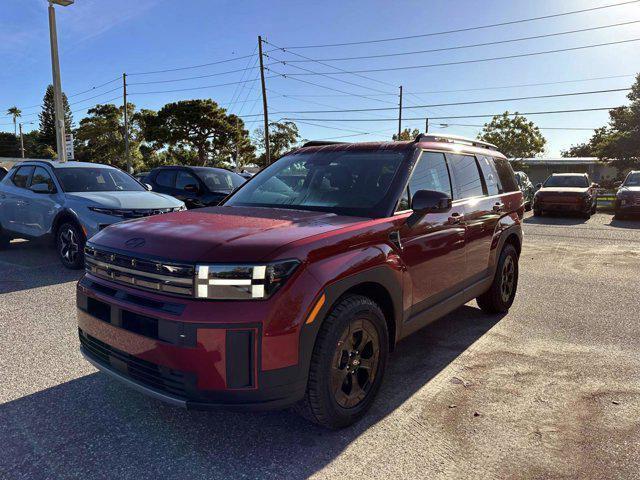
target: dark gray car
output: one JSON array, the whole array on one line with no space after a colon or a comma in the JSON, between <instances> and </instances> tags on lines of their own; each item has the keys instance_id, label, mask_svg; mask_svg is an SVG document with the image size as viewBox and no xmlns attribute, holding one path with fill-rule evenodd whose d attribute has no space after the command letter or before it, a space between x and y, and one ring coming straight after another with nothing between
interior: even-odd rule
<instances>
[{"instance_id":1,"label":"dark gray car","mask_svg":"<svg viewBox=\"0 0 640 480\"><path fill-rule=\"evenodd\" d=\"M53 236L62 264L69 268L81 268L84 260L83 251L86 240L105 227L122 220L184 210L184 203L168 195L152 192L129 175L113 167L93 163L40 161L23 161L15 165L0 183L0 248L8 246L10 240L14 238L32 239Z\"/></svg>"}]
</instances>

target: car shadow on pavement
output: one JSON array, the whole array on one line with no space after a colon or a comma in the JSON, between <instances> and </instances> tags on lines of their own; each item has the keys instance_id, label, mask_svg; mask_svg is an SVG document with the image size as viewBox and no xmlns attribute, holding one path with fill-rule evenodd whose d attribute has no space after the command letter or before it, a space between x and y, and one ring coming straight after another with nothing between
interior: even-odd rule
<instances>
[{"instance_id":1,"label":"car shadow on pavement","mask_svg":"<svg viewBox=\"0 0 640 480\"><path fill-rule=\"evenodd\" d=\"M573 226L583 224L589 221L588 219L580 217L576 215L567 216L558 214L549 213L545 213L544 216L531 216L524 218L523 223L528 224L551 225Z\"/></svg>"},{"instance_id":2,"label":"car shadow on pavement","mask_svg":"<svg viewBox=\"0 0 640 480\"><path fill-rule=\"evenodd\" d=\"M357 425L338 431L329 431L312 424L289 411L243 413L223 411L203 412L182 410L159 403L127 388L99 373L94 373L43 391L0 405L0 437L3 441L0 469L0 478L180 478L306 478L329 464L347 447L366 431L385 418L425 385L497 323L502 317L485 315L476 308L465 306L401 342L391 358L383 387L370 412Z\"/></svg>"},{"instance_id":3,"label":"car shadow on pavement","mask_svg":"<svg viewBox=\"0 0 640 480\"><path fill-rule=\"evenodd\" d=\"M609 225L616 228L631 229L640 229L640 215L638 216L625 218L624 220L618 219L617 220L614 216L609 224Z\"/></svg>"},{"instance_id":4,"label":"car shadow on pavement","mask_svg":"<svg viewBox=\"0 0 640 480\"><path fill-rule=\"evenodd\" d=\"M83 272L79 270L69 270L64 268L58 258L55 250L47 241L13 241L8 248L0 251L0 294L8 293L78 280Z\"/></svg>"}]
</instances>

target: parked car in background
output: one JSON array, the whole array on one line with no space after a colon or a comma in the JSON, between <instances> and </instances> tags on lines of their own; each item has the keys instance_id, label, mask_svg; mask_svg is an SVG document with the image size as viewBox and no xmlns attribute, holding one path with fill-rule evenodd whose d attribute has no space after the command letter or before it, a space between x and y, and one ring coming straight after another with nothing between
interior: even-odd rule
<instances>
[{"instance_id":1,"label":"parked car in background","mask_svg":"<svg viewBox=\"0 0 640 480\"><path fill-rule=\"evenodd\" d=\"M415 141L350 144L308 143L268 166L218 206L128 222L106 229L88 242L86 273L78 284L77 299L81 351L90 363L133 388L174 405L189 408L221 407L280 408L295 404L304 417L329 428L341 428L362 417L373 402L383 378L389 354L399 340L475 298L482 311L495 314L508 311L516 295L523 201L509 162L494 146L475 140L443 135L420 135Z\"/></svg>"},{"instance_id":2,"label":"parked car in background","mask_svg":"<svg viewBox=\"0 0 640 480\"><path fill-rule=\"evenodd\" d=\"M139 172L133 175L134 178L140 182L144 184L145 183L144 180L149 173L150 172L142 171L144 172Z\"/></svg>"},{"instance_id":3,"label":"parked car in background","mask_svg":"<svg viewBox=\"0 0 640 480\"><path fill-rule=\"evenodd\" d=\"M520 189L523 194L523 198L526 212L532 210L533 200L536 191L534 186L525 172L519 171L515 171L515 177L517 182Z\"/></svg>"},{"instance_id":4,"label":"parked car in background","mask_svg":"<svg viewBox=\"0 0 640 480\"><path fill-rule=\"evenodd\" d=\"M5 177L8 172L9 171L5 168L0 166L0 181Z\"/></svg>"},{"instance_id":5,"label":"parked car in background","mask_svg":"<svg viewBox=\"0 0 640 480\"><path fill-rule=\"evenodd\" d=\"M112 224L127 219L185 210L185 203L166 195L147 191L145 187L127 174L115 168L94 163L41 161L23 161L13 166L0 184L0 248L6 248L12 238L36 239L50 236L54 237L58 254L64 266L70 268L82 268L85 242L99 231Z\"/></svg>"},{"instance_id":6,"label":"parked car in background","mask_svg":"<svg viewBox=\"0 0 640 480\"><path fill-rule=\"evenodd\" d=\"M254 176L254 173L249 172L245 170L242 171L237 174L248 180Z\"/></svg>"},{"instance_id":7,"label":"parked car in background","mask_svg":"<svg viewBox=\"0 0 640 480\"><path fill-rule=\"evenodd\" d=\"M152 170L145 178L144 182L150 185L154 191L167 194L184 201L189 209L219 205L217 204L247 180L233 172L221 168L180 166L163 166Z\"/></svg>"},{"instance_id":8,"label":"parked car in background","mask_svg":"<svg viewBox=\"0 0 640 480\"><path fill-rule=\"evenodd\" d=\"M595 183L591 183L587 174L571 173L557 173L548 177L535 194L534 199L533 208L535 216L541 216L545 212L553 212L576 213L581 214L586 218L590 218L590 216L596 212L597 204L597 199L596 190L599 186Z\"/></svg>"},{"instance_id":9,"label":"parked car in background","mask_svg":"<svg viewBox=\"0 0 640 480\"><path fill-rule=\"evenodd\" d=\"M629 215L636 214L640 214L640 171L630 171L616 192L615 209L615 217L619 219L624 218Z\"/></svg>"}]
</instances>

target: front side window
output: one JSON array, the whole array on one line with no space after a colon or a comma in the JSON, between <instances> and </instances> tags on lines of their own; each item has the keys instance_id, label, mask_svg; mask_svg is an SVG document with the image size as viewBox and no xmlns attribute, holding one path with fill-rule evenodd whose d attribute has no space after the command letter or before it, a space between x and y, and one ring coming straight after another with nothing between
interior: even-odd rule
<instances>
[{"instance_id":1,"label":"front side window","mask_svg":"<svg viewBox=\"0 0 640 480\"><path fill-rule=\"evenodd\" d=\"M420 158L412 174L409 184L409 192L412 198L418 190L429 190L447 193L450 197L452 196L450 179L447 164L443 153L429 152L425 152Z\"/></svg>"},{"instance_id":2,"label":"front side window","mask_svg":"<svg viewBox=\"0 0 640 480\"><path fill-rule=\"evenodd\" d=\"M145 191L144 187L127 174L119 170L110 168L74 167L60 168L55 171L63 190L69 193L92 192L121 191Z\"/></svg>"},{"instance_id":3,"label":"front side window","mask_svg":"<svg viewBox=\"0 0 640 480\"><path fill-rule=\"evenodd\" d=\"M159 186L169 188L173 188L175 183L176 174L176 170L162 170L157 173L155 180L155 183Z\"/></svg>"},{"instance_id":4,"label":"front side window","mask_svg":"<svg viewBox=\"0 0 640 480\"><path fill-rule=\"evenodd\" d=\"M47 170L41 167L36 167L34 171L30 185L46 184L50 192L55 190L55 185L53 181L51 176Z\"/></svg>"},{"instance_id":5,"label":"front side window","mask_svg":"<svg viewBox=\"0 0 640 480\"><path fill-rule=\"evenodd\" d=\"M590 186L586 177L582 175L553 175L548 178L545 182L543 186L546 187L555 187L578 188L585 188Z\"/></svg>"},{"instance_id":6,"label":"front side window","mask_svg":"<svg viewBox=\"0 0 640 480\"><path fill-rule=\"evenodd\" d=\"M412 151L380 150L363 151L347 150L345 151L322 151L311 153L300 152L289 155L279 160L258 174L226 201L224 205L270 207L324 211L347 215L370 216L384 207L391 184L400 166Z\"/></svg>"},{"instance_id":7,"label":"front side window","mask_svg":"<svg viewBox=\"0 0 640 480\"><path fill-rule=\"evenodd\" d=\"M475 197L485 195L479 169L474 156L455 154L450 154L446 156L452 169L457 198L461 199Z\"/></svg>"},{"instance_id":8,"label":"front side window","mask_svg":"<svg viewBox=\"0 0 640 480\"><path fill-rule=\"evenodd\" d=\"M24 166L19 168L13 176L12 181L15 186L21 188L27 188L29 179L34 170L34 166Z\"/></svg>"},{"instance_id":9,"label":"front side window","mask_svg":"<svg viewBox=\"0 0 640 480\"><path fill-rule=\"evenodd\" d=\"M205 168L196 168L195 171L196 175L200 178L210 191L215 192L222 192L229 193L244 183L245 179L239 175L235 174L235 173L222 170L217 170Z\"/></svg>"},{"instance_id":10,"label":"front side window","mask_svg":"<svg viewBox=\"0 0 640 480\"><path fill-rule=\"evenodd\" d=\"M192 185L198 186L198 181L193 175L188 172L184 171L178 171L176 178L176 183L175 188L179 190L185 190L185 187L189 185L194 186Z\"/></svg>"}]
</instances>

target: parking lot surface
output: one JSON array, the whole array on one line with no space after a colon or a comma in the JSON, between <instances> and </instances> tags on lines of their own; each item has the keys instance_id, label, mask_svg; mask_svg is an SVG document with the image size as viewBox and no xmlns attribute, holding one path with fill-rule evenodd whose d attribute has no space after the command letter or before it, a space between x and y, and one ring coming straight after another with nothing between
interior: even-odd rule
<instances>
[{"instance_id":1,"label":"parking lot surface","mask_svg":"<svg viewBox=\"0 0 640 480\"><path fill-rule=\"evenodd\" d=\"M506 316L485 316L472 302L402 342L393 355L381 393L368 416L351 428L336 432L320 429L289 412L258 413L190 412L163 405L110 380L85 362L79 355L75 314L75 282L81 274L63 270L48 245L17 242L0 254L0 479L38 478L174 478L178 479L253 478L640 478L640 221L614 221L611 215L600 213L589 219L526 216L518 295L511 311Z\"/></svg>"}]
</instances>

